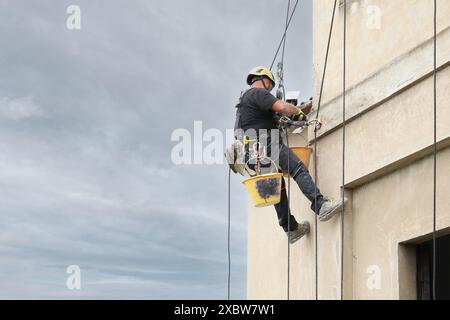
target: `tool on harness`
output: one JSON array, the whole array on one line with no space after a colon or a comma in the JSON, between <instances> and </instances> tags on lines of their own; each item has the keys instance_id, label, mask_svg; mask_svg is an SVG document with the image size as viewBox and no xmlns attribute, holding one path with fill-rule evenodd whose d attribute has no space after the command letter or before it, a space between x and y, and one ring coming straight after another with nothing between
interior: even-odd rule
<instances>
[{"instance_id":1,"label":"tool on harness","mask_svg":"<svg viewBox=\"0 0 450 320\"><path fill-rule=\"evenodd\" d=\"M306 127L313 125L315 126L315 130L316 132L321 129L323 124L321 119L316 119L300 121L295 121L289 117L287 116L280 116L279 121L280 125L284 126L288 126L297 127L297 129L303 129Z\"/></svg>"},{"instance_id":2,"label":"tool on harness","mask_svg":"<svg viewBox=\"0 0 450 320\"><path fill-rule=\"evenodd\" d=\"M242 142L236 139L231 146L228 147L225 152L225 157L230 168L235 174L240 173L238 174L244 175L245 173L244 156L243 146Z\"/></svg>"},{"instance_id":3,"label":"tool on harness","mask_svg":"<svg viewBox=\"0 0 450 320\"><path fill-rule=\"evenodd\" d=\"M239 175L245 176L245 172L251 175L255 175L254 171L246 167L245 158L245 148L250 142L249 138L243 135L241 129L241 117L240 110L241 104L243 97L250 89L246 90L247 91L242 91L239 100L238 104L236 106L236 119L234 129L234 136L235 140L232 145L227 148L225 152L225 157L231 170L236 174L241 174Z\"/></svg>"}]
</instances>

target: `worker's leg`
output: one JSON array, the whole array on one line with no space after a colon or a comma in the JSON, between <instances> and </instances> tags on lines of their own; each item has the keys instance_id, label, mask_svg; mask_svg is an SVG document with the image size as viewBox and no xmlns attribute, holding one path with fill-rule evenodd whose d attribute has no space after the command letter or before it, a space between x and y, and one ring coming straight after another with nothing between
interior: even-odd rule
<instances>
[{"instance_id":1,"label":"worker's leg","mask_svg":"<svg viewBox=\"0 0 450 320\"><path fill-rule=\"evenodd\" d=\"M279 148L279 164L283 171L288 173L288 165L289 167L289 175L295 180L302 192L311 202L311 209L318 214L322 205L325 201L324 197L316 186L306 167L304 165L302 161L285 145L281 144Z\"/></svg>"},{"instance_id":2,"label":"worker's leg","mask_svg":"<svg viewBox=\"0 0 450 320\"><path fill-rule=\"evenodd\" d=\"M288 230L293 231L297 229L298 224L294 217L290 212L289 208L288 207L288 199L286 191L286 186L284 178L282 178L282 182L281 201L277 204L274 206L276 210L280 226L284 229L285 232L288 232ZM290 216L290 221L288 221L288 220ZM287 227L289 226L290 228Z\"/></svg>"}]
</instances>

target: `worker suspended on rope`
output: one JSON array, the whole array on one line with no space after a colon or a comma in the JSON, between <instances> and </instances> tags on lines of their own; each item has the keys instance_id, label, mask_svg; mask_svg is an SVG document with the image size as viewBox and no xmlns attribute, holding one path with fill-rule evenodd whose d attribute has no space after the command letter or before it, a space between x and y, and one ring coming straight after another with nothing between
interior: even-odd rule
<instances>
[{"instance_id":1,"label":"worker suspended on rope","mask_svg":"<svg viewBox=\"0 0 450 320\"><path fill-rule=\"evenodd\" d=\"M320 221L327 221L342 209L343 200L331 201L320 193L303 162L283 143L279 134L273 136L273 131L278 131L277 114L290 116L294 115L303 120L307 119L300 108L276 98L271 93L275 85L275 77L269 69L264 67L256 67L249 72L246 83L251 87L242 94L237 109L235 130L246 134L236 134L236 140L249 139L247 132L256 132L256 142L264 145L267 153L283 172L289 174L295 181L303 193L311 202L311 209L317 208L318 217ZM307 221L298 223L289 211L285 182L282 178L282 186L281 201L275 207L280 225L288 236L290 242L294 243L309 232L310 226ZM245 147L245 164L250 157L250 147ZM263 140L258 132L270 132ZM247 171L256 169L254 164L248 164ZM274 136L279 138L273 140Z\"/></svg>"}]
</instances>

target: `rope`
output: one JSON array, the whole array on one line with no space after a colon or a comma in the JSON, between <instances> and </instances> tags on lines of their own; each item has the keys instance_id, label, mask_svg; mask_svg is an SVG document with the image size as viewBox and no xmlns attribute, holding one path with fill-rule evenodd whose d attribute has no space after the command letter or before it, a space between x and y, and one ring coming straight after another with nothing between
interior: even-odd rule
<instances>
[{"instance_id":1,"label":"rope","mask_svg":"<svg viewBox=\"0 0 450 320\"><path fill-rule=\"evenodd\" d=\"M289 174L290 170L290 166L289 155L288 158L288 165L287 163L288 171L287 183L288 195L288 279L287 296L287 300L290 300L290 238L289 240L290 232L290 218L291 220L290 207L290 179ZM289 151L289 145L288 130L286 129L285 133L286 139L286 144Z\"/></svg>"},{"instance_id":2,"label":"rope","mask_svg":"<svg viewBox=\"0 0 450 320\"><path fill-rule=\"evenodd\" d=\"M437 272L436 263L436 223L437 189L437 0L434 0L434 68L433 72L434 84L434 125L434 145L433 149L434 157L433 180L433 268L432 291L432 300L436 300L436 270Z\"/></svg>"},{"instance_id":3,"label":"rope","mask_svg":"<svg viewBox=\"0 0 450 320\"><path fill-rule=\"evenodd\" d=\"M326 52L320 90L318 103L318 107L316 117L318 120L321 104L324 84L327 66L330 46L332 33L333 29L335 15L337 4L337 0L335 0L334 5L331 21L329 34ZM318 236L317 201L315 201L315 258L315 262L316 284L315 282L316 290L316 300L318 300ZM314 180L317 186L317 130L314 130ZM317 199L317 188L316 186L315 193L315 199Z\"/></svg>"},{"instance_id":4,"label":"rope","mask_svg":"<svg viewBox=\"0 0 450 320\"><path fill-rule=\"evenodd\" d=\"M290 300L290 231L291 233L290 226L290 190L291 192L290 183L290 179L288 175L287 182L287 188L288 192L287 196L288 218L288 228L287 251L287 260L288 258L287 265L287 300ZM280 71L281 78L281 82L283 85L283 99L285 100L284 75L284 63L285 51L287 36L287 32L289 25L290 20L289 19L290 5L292 1L288 0L288 3L286 15L285 29L284 36L281 60L281 73ZM289 142L288 133L286 129L286 143L289 150ZM287 170L289 176L290 169L289 156L288 158Z\"/></svg>"},{"instance_id":5,"label":"rope","mask_svg":"<svg viewBox=\"0 0 450 320\"><path fill-rule=\"evenodd\" d=\"M284 38L282 52L282 58L281 60L283 68L283 77L284 75L284 63L285 51L287 36L287 32L289 25L289 20L290 5L291 1L289 0L288 1L288 3L286 15L285 29L284 34Z\"/></svg>"},{"instance_id":6,"label":"rope","mask_svg":"<svg viewBox=\"0 0 450 320\"><path fill-rule=\"evenodd\" d=\"M282 45L285 40L287 31L290 25L292 19L297 7L299 0L296 0L293 10L286 25L285 31L279 43L278 47L274 56L272 62L270 66L270 70L272 70L273 66L278 55L280 49Z\"/></svg>"},{"instance_id":7,"label":"rope","mask_svg":"<svg viewBox=\"0 0 450 320\"><path fill-rule=\"evenodd\" d=\"M328 59L330 46L334 22L336 9L337 5L337 0L335 0L334 5L331 22L327 46L325 59L323 72L322 79L319 96L318 107L316 115L317 120L319 117L319 115L321 104L323 93L324 82L327 68Z\"/></svg>"},{"instance_id":8,"label":"rope","mask_svg":"<svg viewBox=\"0 0 450 320\"><path fill-rule=\"evenodd\" d=\"M230 294L231 274L231 252L230 248L231 220L231 189L231 168L229 168L228 173L228 239L227 237L228 245L228 284L227 295L229 301L230 299Z\"/></svg>"},{"instance_id":9,"label":"rope","mask_svg":"<svg viewBox=\"0 0 450 320\"><path fill-rule=\"evenodd\" d=\"M341 198L344 202L345 192L345 161L346 139L346 56L347 34L347 2L348 1L344 0L343 7L344 7L343 38L343 118L343 122L342 153L342 186L341 191L342 195ZM344 300L344 244L345 218L344 220L345 212L345 207L344 204L342 208L341 219L341 279L340 277L341 285L341 300Z\"/></svg>"}]
</instances>

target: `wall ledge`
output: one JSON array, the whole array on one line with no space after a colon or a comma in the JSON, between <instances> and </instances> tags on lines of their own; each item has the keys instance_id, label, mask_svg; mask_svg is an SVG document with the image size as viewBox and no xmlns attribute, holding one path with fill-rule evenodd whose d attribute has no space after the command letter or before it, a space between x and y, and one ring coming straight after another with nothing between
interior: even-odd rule
<instances>
[{"instance_id":1,"label":"wall ledge","mask_svg":"<svg viewBox=\"0 0 450 320\"><path fill-rule=\"evenodd\" d=\"M371 75L361 82L346 90L346 125L360 116L374 109L421 82L433 75L433 38L430 39L408 52L402 55L383 67L376 73ZM322 106L320 116L324 123L322 128L317 134L317 141L342 127L342 105L343 95L341 94ZM450 26L438 33L437 44L438 42L438 72L450 66ZM313 128L309 129L310 144L315 142ZM311 113L317 112L317 106L315 105Z\"/></svg>"},{"instance_id":2,"label":"wall ledge","mask_svg":"<svg viewBox=\"0 0 450 320\"><path fill-rule=\"evenodd\" d=\"M416 162L433 154L434 147L433 143L421 149L419 149L415 152L404 156L395 160L390 163L375 170L367 174L361 176L351 181L345 182L345 189L355 189L363 185L371 182L398 170L406 167ZM450 135L440 140L437 144L437 150L439 151L444 149L450 147Z\"/></svg>"}]
</instances>

